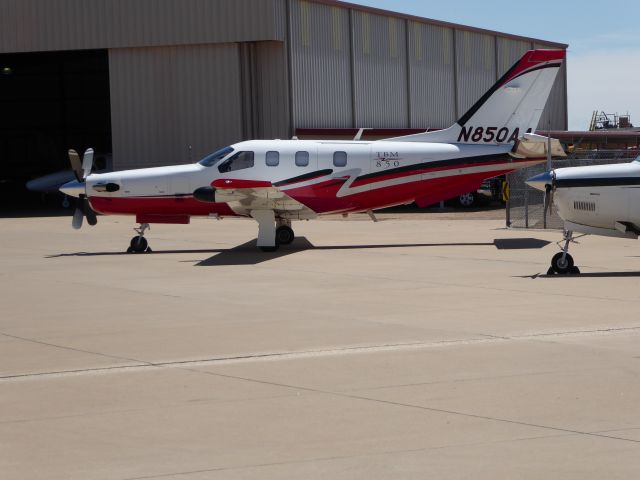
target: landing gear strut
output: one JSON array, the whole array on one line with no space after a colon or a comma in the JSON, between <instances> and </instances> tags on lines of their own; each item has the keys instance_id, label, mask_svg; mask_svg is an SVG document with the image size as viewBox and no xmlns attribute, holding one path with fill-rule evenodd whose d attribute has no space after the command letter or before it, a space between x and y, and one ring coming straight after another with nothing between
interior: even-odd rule
<instances>
[{"instance_id":1,"label":"landing gear strut","mask_svg":"<svg viewBox=\"0 0 640 480\"><path fill-rule=\"evenodd\" d=\"M280 218L276 218L274 210L253 210L250 214L258 223L259 227L258 232L257 245L263 252L272 252L277 250L280 245L286 245L294 241L295 236L291 226L291 220Z\"/></svg>"},{"instance_id":2,"label":"landing gear strut","mask_svg":"<svg viewBox=\"0 0 640 480\"><path fill-rule=\"evenodd\" d=\"M574 265L574 261L572 257L568 252L569 244L575 240L573 236L573 231L565 231L564 235L562 251L554 255L551 261L551 266L547 273L548 275L559 274L579 274L580 272L579 268Z\"/></svg>"},{"instance_id":3,"label":"landing gear strut","mask_svg":"<svg viewBox=\"0 0 640 480\"><path fill-rule=\"evenodd\" d=\"M133 228L139 234L131 239L129 248L127 249L127 253L151 253L152 251L148 245L148 241L144 236L146 230L150 229L150 225L146 223L142 223L139 227Z\"/></svg>"}]
</instances>

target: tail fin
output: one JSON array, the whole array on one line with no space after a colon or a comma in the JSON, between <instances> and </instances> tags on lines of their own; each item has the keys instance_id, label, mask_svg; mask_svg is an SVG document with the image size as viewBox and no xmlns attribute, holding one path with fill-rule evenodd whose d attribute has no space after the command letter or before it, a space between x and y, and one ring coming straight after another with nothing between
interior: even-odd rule
<instances>
[{"instance_id":1,"label":"tail fin","mask_svg":"<svg viewBox=\"0 0 640 480\"><path fill-rule=\"evenodd\" d=\"M388 139L395 141L482 144L512 144L525 133L533 131L537 126L558 72L564 61L566 54L565 50L532 50L525 53L522 58L457 121L454 125L444 130L424 133Z\"/></svg>"}]
</instances>

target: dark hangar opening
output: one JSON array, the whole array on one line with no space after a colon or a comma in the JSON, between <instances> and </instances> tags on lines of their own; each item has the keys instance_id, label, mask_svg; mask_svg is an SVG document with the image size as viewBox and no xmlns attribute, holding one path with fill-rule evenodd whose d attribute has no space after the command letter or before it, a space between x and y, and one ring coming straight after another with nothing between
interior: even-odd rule
<instances>
[{"instance_id":1,"label":"dark hangar opening","mask_svg":"<svg viewBox=\"0 0 640 480\"><path fill-rule=\"evenodd\" d=\"M111 133L109 82L109 63L107 50L44 53L0 54L0 211L9 211L48 207L60 207L63 197L58 194L41 194L27 191L25 184L28 180L69 168L67 153L69 148L74 148L80 152L91 146L96 152L96 167L105 168L110 161L112 149Z\"/></svg>"}]
</instances>

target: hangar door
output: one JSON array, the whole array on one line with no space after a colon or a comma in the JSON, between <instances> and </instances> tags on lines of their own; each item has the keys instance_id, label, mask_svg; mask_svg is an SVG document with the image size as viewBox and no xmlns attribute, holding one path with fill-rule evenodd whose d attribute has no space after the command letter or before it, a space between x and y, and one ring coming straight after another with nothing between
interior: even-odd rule
<instances>
[{"instance_id":1,"label":"hangar door","mask_svg":"<svg viewBox=\"0 0 640 480\"><path fill-rule=\"evenodd\" d=\"M94 51L14 54L0 54L0 209L5 211L43 206L43 202L59 205L61 198L54 196L45 197L27 191L23 184L30 179L68 168L67 149L72 148L83 151L92 146L97 154L96 163L108 163L111 153L111 136L108 55L106 50Z\"/></svg>"}]
</instances>

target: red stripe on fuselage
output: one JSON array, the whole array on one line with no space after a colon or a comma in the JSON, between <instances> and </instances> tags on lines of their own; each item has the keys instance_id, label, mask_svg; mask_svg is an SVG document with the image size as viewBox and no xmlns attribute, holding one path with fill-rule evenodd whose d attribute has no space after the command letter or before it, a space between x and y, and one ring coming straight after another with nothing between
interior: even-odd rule
<instances>
[{"instance_id":1,"label":"red stripe on fuselage","mask_svg":"<svg viewBox=\"0 0 640 480\"><path fill-rule=\"evenodd\" d=\"M190 196L144 197L102 197L94 196L89 198L92 208L97 212L109 215L137 215L141 214L170 215L209 216L209 215L232 216L236 215L226 203L206 203L196 200Z\"/></svg>"},{"instance_id":2,"label":"red stripe on fuselage","mask_svg":"<svg viewBox=\"0 0 640 480\"><path fill-rule=\"evenodd\" d=\"M509 164L498 161L489 163L460 165L434 168L420 168L410 171L368 178L358 183L354 183L351 187L371 185L372 189L360 193L337 197L338 192L349 178L331 179L310 185L282 190L288 195L319 214L335 212L353 212L371 210L400 204L411 203L417 198L427 197L434 202L455 197L461 189L474 190L486 179L516 170L519 163L542 159L529 159L515 160ZM223 216L237 216L226 203L207 203L196 200L190 196L142 197L102 197L94 196L89 198L93 209L99 213L118 215L177 215L200 216L218 215ZM414 181L392 186L375 188L375 183L422 173L460 169L505 164L504 168L488 172L471 173Z\"/></svg>"}]
</instances>

